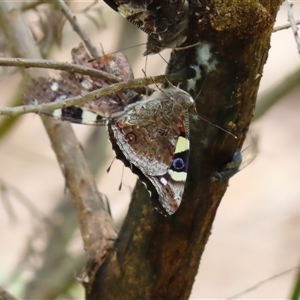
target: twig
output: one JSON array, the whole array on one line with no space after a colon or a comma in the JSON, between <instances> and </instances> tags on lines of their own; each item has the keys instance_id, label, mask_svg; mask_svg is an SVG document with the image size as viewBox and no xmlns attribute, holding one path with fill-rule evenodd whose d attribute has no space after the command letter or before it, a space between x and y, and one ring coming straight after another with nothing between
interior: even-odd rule
<instances>
[{"instance_id":1,"label":"twig","mask_svg":"<svg viewBox=\"0 0 300 300\"><path fill-rule=\"evenodd\" d=\"M66 4L65 1L61 0L57 0L57 2L61 8L61 9L63 13L70 23L74 31L80 36L86 47L89 51L91 55L95 58L100 56L99 52L98 51L93 45L90 40L87 34L82 30L77 21L77 19L75 15L74 15Z\"/></svg>"},{"instance_id":2,"label":"twig","mask_svg":"<svg viewBox=\"0 0 300 300\"><path fill-rule=\"evenodd\" d=\"M226 299L228 300L240 298L242 296L258 288L262 285L272 280L282 276L286 274L299 269L299 266L297 266L290 269L284 271L280 273L270 277L266 279L261 281L253 286L245 290L244 291L237 294Z\"/></svg>"},{"instance_id":3,"label":"twig","mask_svg":"<svg viewBox=\"0 0 300 300\"><path fill-rule=\"evenodd\" d=\"M291 27L291 23L287 23L287 24L277 26L273 28L273 33L277 32L281 30L287 29ZM295 22L297 25L300 24L300 20L296 20L296 22Z\"/></svg>"},{"instance_id":4,"label":"twig","mask_svg":"<svg viewBox=\"0 0 300 300\"><path fill-rule=\"evenodd\" d=\"M76 105L80 105L87 101L94 100L101 97L118 92L125 89L132 89L152 84L155 82L159 83L182 79L182 77L178 73L173 75L169 75L167 76L163 75L152 77L135 79L124 82L113 84L108 87L103 88L90 92L86 94L66 99L63 101L47 103L28 105L19 106L11 108L0 108L0 115L12 116L16 116L21 114L30 113L41 113L57 109Z\"/></svg>"},{"instance_id":5,"label":"twig","mask_svg":"<svg viewBox=\"0 0 300 300\"><path fill-rule=\"evenodd\" d=\"M259 96L256 107L254 113L254 117L252 121L256 121L261 117L272 107L278 102L287 94L291 92L295 87L299 86L300 68L298 68L287 76L283 78L280 82L275 83L274 85L269 88Z\"/></svg>"},{"instance_id":6,"label":"twig","mask_svg":"<svg viewBox=\"0 0 300 300\"><path fill-rule=\"evenodd\" d=\"M90 4L89 4L83 9L80 11L84 13L89 12L90 8L91 9L98 4L99 4L99 0L92 0L94 1Z\"/></svg>"},{"instance_id":7,"label":"twig","mask_svg":"<svg viewBox=\"0 0 300 300\"><path fill-rule=\"evenodd\" d=\"M41 211L33 204L31 202L25 195L16 188L14 186L7 184L1 177L0 179L0 189L1 193L6 194L11 193L16 199L18 201L23 205L25 206L32 216L38 220L43 222L47 222L48 225L52 225L50 220L44 215L42 211Z\"/></svg>"},{"instance_id":8,"label":"twig","mask_svg":"<svg viewBox=\"0 0 300 300\"><path fill-rule=\"evenodd\" d=\"M21 9L23 11L24 11L32 9L36 9L36 7L42 4L48 3L52 3L51 2L50 0L36 0L38 1L34 1L27 3L22 4Z\"/></svg>"},{"instance_id":9,"label":"twig","mask_svg":"<svg viewBox=\"0 0 300 300\"><path fill-rule=\"evenodd\" d=\"M121 82L123 79L103 71L92 68L86 67L81 66L77 64L59 62L50 60L36 59L14 58L0 58L0 66L12 67L35 68L41 68L54 69L66 71L72 73L77 73L92 76L90 77L100 78L108 82L114 83Z\"/></svg>"},{"instance_id":10,"label":"twig","mask_svg":"<svg viewBox=\"0 0 300 300\"><path fill-rule=\"evenodd\" d=\"M293 15L293 11L292 9L293 5L292 0L286 0L287 5L288 19L291 24L291 25L293 32L295 40L297 45L298 52L300 55L300 38L298 32L298 28L295 20Z\"/></svg>"}]
</instances>

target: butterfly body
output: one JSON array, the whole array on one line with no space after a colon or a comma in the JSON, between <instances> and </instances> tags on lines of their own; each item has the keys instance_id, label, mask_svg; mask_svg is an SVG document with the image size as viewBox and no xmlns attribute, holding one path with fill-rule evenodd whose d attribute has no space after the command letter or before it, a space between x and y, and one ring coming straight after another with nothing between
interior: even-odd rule
<instances>
[{"instance_id":1,"label":"butterfly body","mask_svg":"<svg viewBox=\"0 0 300 300\"><path fill-rule=\"evenodd\" d=\"M145 55L157 53L166 48L172 48L181 45L186 40L186 36L185 32L188 26L188 10L189 6L187 1L183 0L174 0L176 1L167 0L104 0L108 5L122 16L139 28L148 34L148 38L146 50L144 54Z\"/></svg>"}]
</instances>

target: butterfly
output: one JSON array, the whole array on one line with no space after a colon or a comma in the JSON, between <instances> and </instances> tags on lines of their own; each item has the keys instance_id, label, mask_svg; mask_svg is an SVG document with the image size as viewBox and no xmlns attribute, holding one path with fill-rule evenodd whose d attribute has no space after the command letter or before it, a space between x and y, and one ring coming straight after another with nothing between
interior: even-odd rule
<instances>
[{"instance_id":1,"label":"butterfly","mask_svg":"<svg viewBox=\"0 0 300 300\"><path fill-rule=\"evenodd\" d=\"M186 0L104 0L104 2L126 19L149 35L144 55L153 54L158 53L165 48L173 48L182 44L186 39L186 32L188 25L188 17L189 5Z\"/></svg>"},{"instance_id":2,"label":"butterfly","mask_svg":"<svg viewBox=\"0 0 300 300\"><path fill-rule=\"evenodd\" d=\"M127 105L123 111L114 113L107 118L102 117L101 115L84 108L76 107L72 107L60 109L53 111L52 116L57 119L66 120L77 123L99 125L107 125L110 140L117 159L119 159L136 174L137 174L141 181L145 183L158 210L165 212L169 215L174 214L181 203L187 176L187 172L189 153L189 113L196 113L195 103L193 99L187 92L175 87L158 90L150 96L145 98L138 102Z\"/></svg>"},{"instance_id":3,"label":"butterfly","mask_svg":"<svg viewBox=\"0 0 300 300\"><path fill-rule=\"evenodd\" d=\"M87 102L80 106L65 107L46 114L56 119L69 121L75 123L94 125L106 125L111 143L117 157L139 177L145 184L157 209L164 214L171 215L175 213L181 203L186 180L189 155L189 113L197 114L194 100L188 93L177 87L159 89L149 96L136 95L130 90L124 91L122 96L114 95ZM80 74L70 74L66 72L61 72L61 78L39 78L29 85L22 96L24 103L35 103L60 101L66 98L82 94L105 85L103 80ZM90 59L83 48L73 50L73 61L83 65L89 65L104 68L101 61L88 63ZM110 58L111 64L119 58L114 56ZM133 97L130 101L126 97ZM122 73L119 69L118 73Z\"/></svg>"}]
</instances>

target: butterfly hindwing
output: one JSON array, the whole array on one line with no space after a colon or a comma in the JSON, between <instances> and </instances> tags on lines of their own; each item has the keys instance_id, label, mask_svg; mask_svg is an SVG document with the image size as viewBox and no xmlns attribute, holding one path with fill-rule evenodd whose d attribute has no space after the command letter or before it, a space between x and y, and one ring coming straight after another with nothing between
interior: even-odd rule
<instances>
[{"instance_id":1,"label":"butterfly hindwing","mask_svg":"<svg viewBox=\"0 0 300 300\"><path fill-rule=\"evenodd\" d=\"M184 191L187 174L189 155L189 130L188 126L182 126L175 146L175 150L173 154L172 161L171 165L168 170L167 173L162 176L156 176L150 179L152 183L156 188L159 192L159 201L168 214L173 214L178 208L181 202ZM186 115L185 121L183 124L187 125L188 115Z\"/></svg>"},{"instance_id":2,"label":"butterfly hindwing","mask_svg":"<svg viewBox=\"0 0 300 300\"><path fill-rule=\"evenodd\" d=\"M158 201L165 211L170 215L174 213L180 205L187 175L187 169L189 153L189 136L188 111L195 111L194 103L191 97L183 91L175 88L158 91L141 103L126 107L124 112L112 117L108 122L108 128L111 142L118 158L120 159L136 173L147 186L150 191L154 194L152 198L158 197Z\"/></svg>"}]
</instances>

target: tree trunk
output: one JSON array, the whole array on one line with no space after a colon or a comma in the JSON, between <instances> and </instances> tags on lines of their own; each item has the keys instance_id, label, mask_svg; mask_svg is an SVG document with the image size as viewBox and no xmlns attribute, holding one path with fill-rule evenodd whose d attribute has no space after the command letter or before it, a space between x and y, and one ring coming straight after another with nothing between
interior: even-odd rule
<instances>
[{"instance_id":1,"label":"tree trunk","mask_svg":"<svg viewBox=\"0 0 300 300\"><path fill-rule=\"evenodd\" d=\"M223 131L201 120L191 120L191 150L188 176L183 200L179 209L173 216L165 217L154 210L149 199L148 193L143 185L138 181L133 193L131 204L114 249L97 272L94 282L87 290L87 299L188 299L193 285L203 251L210 235L213 221L219 205L228 185L228 181L216 182L212 180L212 175L222 169L230 160L237 149L241 149L253 114L257 92L270 45L270 38L277 12L282 1L278 0L266 0L198 1L190 0L191 14L187 45L202 41L199 46L179 51L173 51L168 72L173 72L190 66L194 69L200 66L201 74L196 82L190 80L180 86L196 97L201 89L200 96L196 99L198 114L236 135L237 139Z\"/></svg>"}]
</instances>

